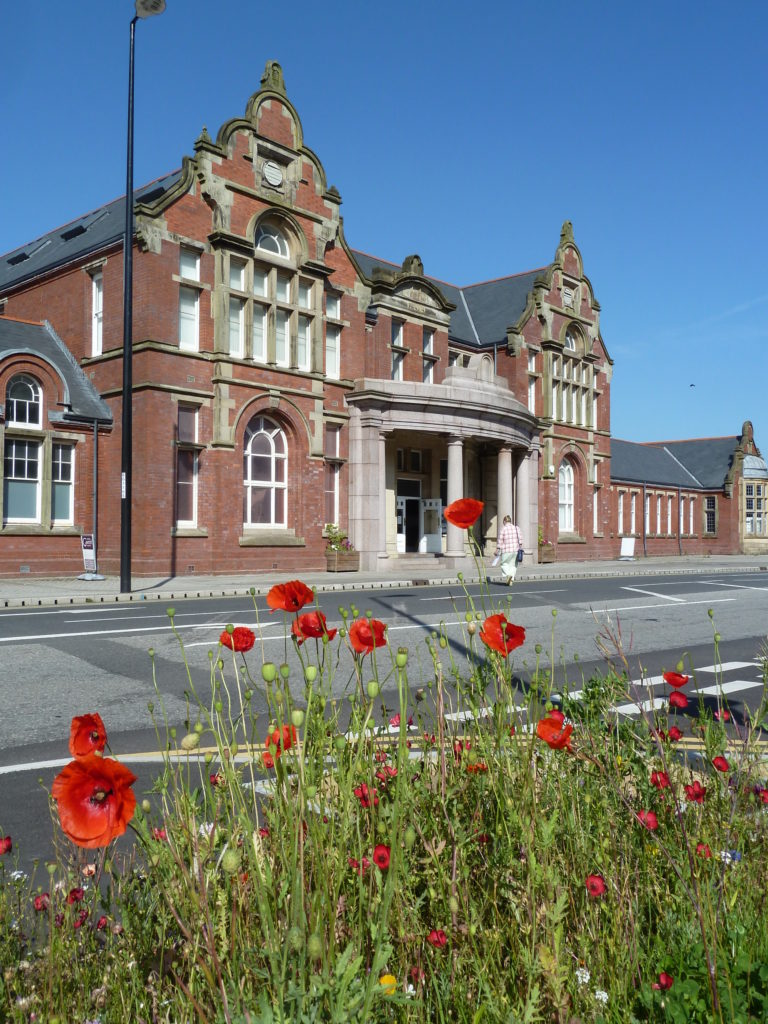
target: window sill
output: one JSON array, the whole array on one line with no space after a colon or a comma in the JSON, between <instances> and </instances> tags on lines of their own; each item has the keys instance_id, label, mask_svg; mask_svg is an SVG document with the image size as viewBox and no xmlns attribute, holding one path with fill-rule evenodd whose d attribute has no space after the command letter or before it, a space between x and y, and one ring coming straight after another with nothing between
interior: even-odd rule
<instances>
[{"instance_id":1,"label":"window sill","mask_svg":"<svg viewBox=\"0 0 768 1024\"><path fill-rule=\"evenodd\" d=\"M171 529L171 537L208 537L208 529L191 527L175 527Z\"/></svg>"},{"instance_id":2,"label":"window sill","mask_svg":"<svg viewBox=\"0 0 768 1024\"><path fill-rule=\"evenodd\" d=\"M249 531L239 538L239 547L305 547L305 539L296 537L293 530L273 529L268 529Z\"/></svg>"},{"instance_id":3,"label":"window sill","mask_svg":"<svg viewBox=\"0 0 768 1024\"><path fill-rule=\"evenodd\" d=\"M74 536L81 537L82 531L72 526L63 525L59 526L45 527L40 524L19 524L7 523L2 526L0 534L5 535L24 535L47 536Z\"/></svg>"},{"instance_id":4,"label":"window sill","mask_svg":"<svg viewBox=\"0 0 768 1024\"><path fill-rule=\"evenodd\" d=\"M576 534L559 534L557 541L558 544L585 544L587 539Z\"/></svg>"}]
</instances>

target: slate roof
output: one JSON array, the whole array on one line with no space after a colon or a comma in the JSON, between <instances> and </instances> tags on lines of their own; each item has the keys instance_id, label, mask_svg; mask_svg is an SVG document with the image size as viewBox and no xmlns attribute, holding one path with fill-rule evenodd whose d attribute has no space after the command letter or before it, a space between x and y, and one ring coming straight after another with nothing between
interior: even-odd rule
<instances>
[{"instance_id":1,"label":"slate roof","mask_svg":"<svg viewBox=\"0 0 768 1024\"><path fill-rule=\"evenodd\" d=\"M524 311L528 296L535 280L545 268L538 269L489 281L460 287L426 276L425 279L438 288L449 302L457 307L451 314L449 337L469 346L482 347L506 342L506 332L508 327L516 323ZM375 269L381 269L389 272L401 270L401 266L352 249L355 259L366 277L371 278Z\"/></svg>"},{"instance_id":2,"label":"slate roof","mask_svg":"<svg viewBox=\"0 0 768 1024\"><path fill-rule=\"evenodd\" d=\"M125 223L125 195L120 198L0 257L0 294L12 287L42 272L50 270L97 251L123 238ZM179 180L182 171L178 170L134 191L134 201L151 202Z\"/></svg>"},{"instance_id":3,"label":"slate roof","mask_svg":"<svg viewBox=\"0 0 768 1024\"><path fill-rule=\"evenodd\" d=\"M71 410L54 408L50 409L50 420L64 422L84 417L89 420L97 418L104 423L111 424L114 418L108 404L103 401L64 343L48 322L40 324L0 317L0 360L13 353L27 353L38 357L53 367L64 383L64 393L63 400L71 405ZM0 401L4 401L4 396L0 396Z\"/></svg>"},{"instance_id":4,"label":"slate roof","mask_svg":"<svg viewBox=\"0 0 768 1024\"><path fill-rule=\"evenodd\" d=\"M739 443L739 437L728 437L647 443L638 443L611 438L611 479L615 481L709 490L722 488L733 461L734 453Z\"/></svg>"}]
</instances>

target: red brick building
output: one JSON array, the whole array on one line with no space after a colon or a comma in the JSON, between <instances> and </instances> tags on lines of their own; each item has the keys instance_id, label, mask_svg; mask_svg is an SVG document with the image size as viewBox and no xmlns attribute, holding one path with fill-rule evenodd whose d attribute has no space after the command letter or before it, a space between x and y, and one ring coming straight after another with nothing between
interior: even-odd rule
<instances>
[{"instance_id":1,"label":"red brick building","mask_svg":"<svg viewBox=\"0 0 768 1024\"><path fill-rule=\"evenodd\" d=\"M348 530L364 568L382 568L415 553L457 564L464 558L464 535L443 521L442 506L465 493L487 502L479 530L492 547L500 516L513 513L534 560L539 537L553 542L557 559L618 556L621 496L656 483L660 494L677 496L674 474L639 480L632 454L647 449L619 442L623 477L614 478L610 429L610 383L613 367L600 335L599 310L569 223L564 224L552 263L536 270L460 288L428 277L415 254L398 266L349 248L339 213L342 199L304 139L298 114L287 97L280 67L271 61L243 116L223 124L214 142L204 130L181 169L135 193L133 356L133 575L278 570L294 573L324 566L324 523L335 522ZM114 574L119 565L123 198L0 258L0 433L4 449L0 575L80 571L79 537L97 522L99 569ZM765 540L765 517L752 515L749 537L741 465L748 458L759 475L761 461L750 435L717 490L710 479L692 478L687 493L701 499L683 550L739 550ZM709 495L717 492L716 535L706 534ZM653 543L675 549L676 529L653 535ZM762 508L766 482L755 479Z\"/></svg>"}]
</instances>

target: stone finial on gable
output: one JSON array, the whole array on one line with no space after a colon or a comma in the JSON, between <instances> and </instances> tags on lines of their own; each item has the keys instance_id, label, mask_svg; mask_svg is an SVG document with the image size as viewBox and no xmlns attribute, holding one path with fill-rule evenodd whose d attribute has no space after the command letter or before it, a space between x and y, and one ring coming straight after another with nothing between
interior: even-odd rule
<instances>
[{"instance_id":1,"label":"stone finial on gable","mask_svg":"<svg viewBox=\"0 0 768 1024\"><path fill-rule=\"evenodd\" d=\"M277 61L271 60L266 63L264 74L261 79L261 84L262 90L267 90L275 92L285 96L286 92L282 69L280 64Z\"/></svg>"},{"instance_id":2,"label":"stone finial on gable","mask_svg":"<svg viewBox=\"0 0 768 1024\"><path fill-rule=\"evenodd\" d=\"M415 276L424 276L423 262L422 261L418 254L412 254L405 258L402 265L402 273Z\"/></svg>"},{"instance_id":3,"label":"stone finial on gable","mask_svg":"<svg viewBox=\"0 0 768 1024\"><path fill-rule=\"evenodd\" d=\"M574 243L574 238L572 222L565 220L562 225L560 239L561 244L568 242Z\"/></svg>"}]
</instances>

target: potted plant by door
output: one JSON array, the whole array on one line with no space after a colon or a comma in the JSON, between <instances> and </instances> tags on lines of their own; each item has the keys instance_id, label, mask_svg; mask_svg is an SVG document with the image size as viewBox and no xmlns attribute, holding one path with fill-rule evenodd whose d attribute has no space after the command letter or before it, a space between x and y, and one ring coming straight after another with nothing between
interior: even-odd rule
<instances>
[{"instance_id":1,"label":"potted plant by door","mask_svg":"<svg viewBox=\"0 0 768 1024\"><path fill-rule=\"evenodd\" d=\"M326 539L325 553L327 570L331 572L359 571L360 556L348 538L346 533L335 523L326 523L324 529L324 535Z\"/></svg>"},{"instance_id":2,"label":"potted plant by door","mask_svg":"<svg viewBox=\"0 0 768 1024\"><path fill-rule=\"evenodd\" d=\"M545 539L541 525L538 526L538 559L539 563L555 563L555 545Z\"/></svg>"}]
</instances>

